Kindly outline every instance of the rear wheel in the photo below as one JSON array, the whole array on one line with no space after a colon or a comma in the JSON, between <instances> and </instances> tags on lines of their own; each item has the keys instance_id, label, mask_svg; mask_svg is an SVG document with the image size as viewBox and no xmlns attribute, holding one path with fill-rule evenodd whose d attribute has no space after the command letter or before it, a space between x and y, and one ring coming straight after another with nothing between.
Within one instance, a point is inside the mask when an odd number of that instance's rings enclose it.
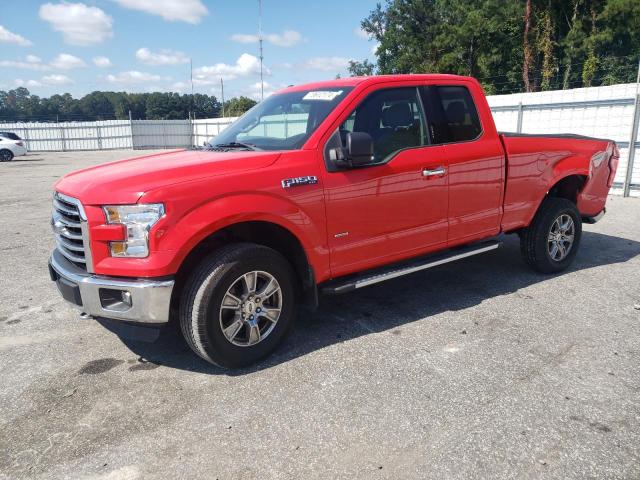
<instances>
[{"instance_id":1,"label":"rear wheel","mask_svg":"<svg viewBox=\"0 0 640 480\"><path fill-rule=\"evenodd\" d=\"M524 260L534 269L543 273L552 273L564 270L571 264L577 253L581 238L582 228L581 216L574 203L566 199L551 197L545 200L538 211L531 224L521 235L521 249Z\"/></svg>"},{"instance_id":2,"label":"rear wheel","mask_svg":"<svg viewBox=\"0 0 640 480\"><path fill-rule=\"evenodd\" d=\"M180 306L180 324L186 341L196 353L204 359L220 366L234 368L248 365L271 353L293 324L296 306L293 270L284 257L272 249L254 244L234 244L223 248L207 257L191 276L185 287Z\"/></svg>"},{"instance_id":3,"label":"rear wheel","mask_svg":"<svg viewBox=\"0 0 640 480\"><path fill-rule=\"evenodd\" d=\"M1 150L0 151L0 162L7 162L12 160L14 156L14 155L12 151L7 149L3 149Z\"/></svg>"}]
</instances>

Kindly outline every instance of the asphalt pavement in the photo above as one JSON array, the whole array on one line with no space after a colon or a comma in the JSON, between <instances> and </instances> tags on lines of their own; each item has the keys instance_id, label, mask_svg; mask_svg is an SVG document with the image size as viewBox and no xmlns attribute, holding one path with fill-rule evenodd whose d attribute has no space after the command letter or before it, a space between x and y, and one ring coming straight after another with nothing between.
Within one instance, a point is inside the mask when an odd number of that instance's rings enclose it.
<instances>
[{"instance_id":1,"label":"asphalt pavement","mask_svg":"<svg viewBox=\"0 0 640 480\"><path fill-rule=\"evenodd\" d=\"M90 165L147 152L116 151L104 152L32 153L0 167L0 479L268 479L272 478L439 479L511 478L534 479L640 479L640 198L609 197L607 215L596 225L585 225L580 252L569 271L551 277L534 273L521 261L517 237L509 236L500 250L340 296L323 298L318 311L300 313L294 332L275 354L250 369L227 371L208 365L191 352L175 330L166 331L157 343L146 344L123 341L94 320L83 319L61 300L47 273L47 258L54 245L49 225L52 185L61 174Z\"/></svg>"}]
</instances>

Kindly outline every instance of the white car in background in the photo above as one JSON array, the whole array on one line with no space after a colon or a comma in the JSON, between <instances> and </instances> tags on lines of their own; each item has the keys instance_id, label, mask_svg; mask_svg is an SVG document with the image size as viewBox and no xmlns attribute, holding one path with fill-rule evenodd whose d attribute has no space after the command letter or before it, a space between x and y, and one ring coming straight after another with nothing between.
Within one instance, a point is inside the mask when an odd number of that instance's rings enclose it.
<instances>
[{"instance_id":1,"label":"white car in background","mask_svg":"<svg viewBox=\"0 0 640 480\"><path fill-rule=\"evenodd\" d=\"M11 161L14 157L19 156L26 155L27 149L23 140L15 134L11 132L0 132L0 162Z\"/></svg>"}]
</instances>

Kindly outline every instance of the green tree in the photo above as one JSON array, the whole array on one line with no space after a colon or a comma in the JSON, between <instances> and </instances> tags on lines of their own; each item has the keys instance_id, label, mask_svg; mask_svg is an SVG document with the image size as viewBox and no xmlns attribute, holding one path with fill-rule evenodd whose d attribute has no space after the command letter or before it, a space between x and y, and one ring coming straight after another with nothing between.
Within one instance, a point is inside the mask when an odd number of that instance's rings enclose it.
<instances>
[{"instance_id":1,"label":"green tree","mask_svg":"<svg viewBox=\"0 0 640 480\"><path fill-rule=\"evenodd\" d=\"M82 113L89 119L103 120L114 119L114 111L113 104L109 101L109 97L103 92L95 91L81 98L79 102Z\"/></svg>"},{"instance_id":2,"label":"green tree","mask_svg":"<svg viewBox=\"0 0 640 480\"><path fill-rule=\"evenodd\" d=\"M401 73L430 73L435 72L471 75L478 78L493 91L509 90L517 83L521 56L520 49L522 6L517 0L482 0L474 3L467 0L388 0L384 7L380 3L361 24L362 29L379 43L376 53L378 74ZM364 62L356 62L354 67L359 69Z\"/></svg>"},{"instance_id":3,"label":"green tree","mask_svg":"<svg viewBox=\"0 0 640 480\"><path fill-rule=\"evenodd\" d=\"M489 94L526 90L530 91L607 84L634 80L640 46L640 2L635 0L388 0L383 4L378 4L361 23L362 29L380 45L376 50L376 68L379 73L420 73L437 72L470 75L479 79ZM353 74L359 74L368 65L364 62L353 62Z\"/></svg>"},{"instance_id":4,"label":"green tree","mask_svg":"<svg viewBox=\"0 0 640 480\"><path fill-rule=\"evenodd\" d=\"M375 65L366 59L360 62L351 60L349 62L348 69L349 73L353 76L369 76L374 75L375 71Z\"/></svg>"},{"instance_id":5,"label":"green tree","mask_svg":"<svg viewBox=\"0 0 640 480\"><path fill-rule=\"evenodd\" d=\"M254 100L244 96L239 97L233 98L226 102L224 110L226 116L239 116L243 114L258 103Z\"/></svg>"}]
</instances>

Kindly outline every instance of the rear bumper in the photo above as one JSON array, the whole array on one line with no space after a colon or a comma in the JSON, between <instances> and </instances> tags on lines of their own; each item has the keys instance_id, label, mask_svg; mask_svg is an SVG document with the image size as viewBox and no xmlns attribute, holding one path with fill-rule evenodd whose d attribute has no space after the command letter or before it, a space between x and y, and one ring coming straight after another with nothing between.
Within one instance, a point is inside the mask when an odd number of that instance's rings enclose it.
<instances>
[{"instance_id":1,"label":"rear bumper","mask_svg":"<svg viewBox=\"0 0 640 480\"><path fill-rule=\"evenodd\" d=\"M25 147L16 146L13 150L14 156L15 157L19 156L23 156L27 154L27 148Z\"/></svg>"},{"instance_id":2,"label":"rear bumper","mask_svg":"<svg viewBox=\"0 0 640 480\"><path fill-rule=\"evenodd\" d=\"M604 216L606 212L606 208L604 208L601 212L594 216L583 216L582 219L583 223L592 224L594 224L598 222Z\"/></svg>"},{"instance_id":3,"label":"rear bumper","mask_svg":"<svg viewBox=\"0 0 640 480\"><path fill-rule=\"evenodd\" d=\"M65 300L91 316L130 322L150 324L162 324L169 322L169 315L171 296L174 284L174 279L130 279L104 276L91 274L77 267L55 249L49 260L49 269L52 280L56 282L59 291Z\"/></svg>"}]
</instances>

